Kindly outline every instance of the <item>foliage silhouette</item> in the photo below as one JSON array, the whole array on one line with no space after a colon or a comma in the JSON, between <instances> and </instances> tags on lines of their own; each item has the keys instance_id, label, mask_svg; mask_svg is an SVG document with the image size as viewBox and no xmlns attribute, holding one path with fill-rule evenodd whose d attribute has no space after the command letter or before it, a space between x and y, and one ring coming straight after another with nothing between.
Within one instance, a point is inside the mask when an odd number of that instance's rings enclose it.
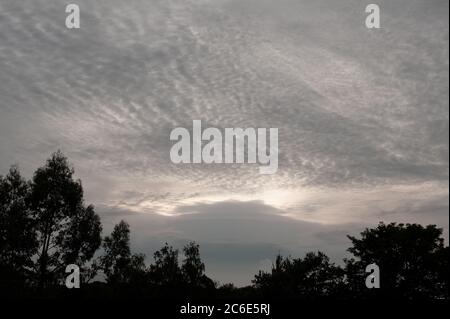
<instances>
[{"instance_id":1,"label":"foliage silhouette","mask_svg":"<svg viewBox=\"0 0 450 319\"><path fill-rule=\"evenodd\" d=\"M145 256L141 254L131 254L130 245L130 234L129 225L123 220L115 226L110 236L105 237L103 245L105 253L104 255L100 257L100 268L106 276L106 281L112 284L137 283L145 276Z\"/></svg>"},{"instance_id":2,"label":"foliage silhouette","mask_svg":"<svg viewBox=\"0 0 450 319\"><path fill-rule=\"evenodd\" d=\"M442 230L433 225L423 226L416 224L388 224L380 223L376 228L363 230L360 239L352 236L348 236L353 246L347 250L356 257L345 261L351 289L355 296L366 297L418 299L429 298L448 298L448 247L444 247L444 241L442 237ZM375 263L379 266L382 289L367 290L363 278L367 276L365 269L370 263Z\"/></svg>"},{"instance_id":3,"label":"foliage silhouette","mask_svg":"<svg viewBox=\"0 0 450 319\"><path fill-rule=\"evenodd\" d=\"M194 242L189 242L183 249L185 257L183 261L182 269L186 282L191 285L196 285L200 282L204 275L205 271L205 264L201 261L199 249L199 245Z\"/></svg>"},{"instance_id":4,"label":"foliage silhouette","mask_svg":"<svg viewBox=\"0 0 450 319\"><path fill-rule=\"evenodd\" d=\"M64 155L58 151L51 156L43 167L37 169L31 181L27 183L21 176L17 168L13 166L6 177L0 179L0 230L1 242L0 265L2 284L7 278L15 280L18 288L39 287L41 291L46 287L63 283L65 275L65 267L69 264L76 264L81 268L82 273L86 273L84 266L92 257L100 245L102 228L99 216L95 212L93 206L85 207L83 201L83 193L81 182L73 179L73 169Z\"/></svg>"},{"instance_id":5,"label":"foliage silhouette","mask_svg":"<svg viewBox=\"0 0 450 319\"><path fill-rule=\"evenodd\" d=\"M0 281L3 286L13 287L24 286L30 277L33 265L32 256L36 253L38 245L34 222L31 212L28 205L30 186L21 176L17 167L13 166L5 177L0 176Z\"/></svg>"},{"instance_id":6,"label":"foliage silhouette","mask_svg":"<svg viewBox=\"0 0 450 319\"><path fill-rule=\"evenodd\" d=\"M255 277L253 281L255 288L260 290L265 296L274 297L284 297L307 298L311 299L331 297L336 297L344 284L344 272L342 268L330 262L328 257L321 252L314 253L310 251L304 258L292 259L290 257L284 258L280 255L278 255L270 273L260 271Z\"/></svg>"},{"instance_id":7,"label":"foliage silhouette","mask_svg":"<svg viewBox=\"0 0 450 319\"><path fill-rule=\"evenodd\" d=\"M30 204L34 217L39 244L36 272L38 286L42 288L50 284L54 284L63 279L66 265L75 262L80 268L93 257L101 242L101 226L99 218L95 213L92 206L85 208L83 202L83 192L81 181L73 179L74 171L63 154L59 150L49 158L46 164L35 172L31 183Z\"/></svg>"},{"instance_id":8,"label":"foliage silhouette","mask_svg":"<svg viewBox=\"0 0 450 319\"><path fill-rule=\"evenodd\" d=\"M182 274L179 266L178 259L178 250L174 249L166 243L165 243L164 247L154 253L154 263L150 267L151 280L154 284L162 286L175 286L182 281Z\"/></svg>"},{"instance_id":9,"label":"foliage silhouette","mask_svg":"<svg viewBox=\"0 0 450 319\"><path fill-rule=\"evenodd\" d=\"M183 247L183 250L185 258L182 265L181 269L185 283L192 288L209 289L213 289L216 285L211 279L206 276L205 271L205 265L202 261L200 256L200 252L199 245L192 241Z\"/></svg>"}]
</instances>

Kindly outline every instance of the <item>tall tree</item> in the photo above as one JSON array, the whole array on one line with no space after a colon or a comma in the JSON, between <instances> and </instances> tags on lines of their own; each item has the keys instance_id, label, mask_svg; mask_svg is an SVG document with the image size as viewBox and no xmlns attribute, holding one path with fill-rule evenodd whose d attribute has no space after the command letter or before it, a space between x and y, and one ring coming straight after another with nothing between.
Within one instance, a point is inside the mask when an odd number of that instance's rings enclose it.
<instances>
[{"instance_id":1,"label":"tall tree","mask_svg":"<svg viewBox=\"0 0 450 319\"><path fill-rule=\"evenodd\" d=\"M105 253L104 255L100 257L100 267L106 275L106 279L108 283L116 284L131 283L136 283L145 277L146 270L144 261L146 257L142 254L131 254L130 243L130 231L128 223L122 220L120 223L115 226L110 236L105 237L103 245Z\"/></svg>"},{"instance_id":2,"label":"tall tree","mask_svg":"<svg viewBox=\"0 0 450 319\"><path fill-rule=\"evenodd\" d=\"M205 266L200 257L199 245L194 242L189 242L185 247L184 245L183 250L185 257L182 264L182 271L184 278L188 284L193 285L200 285L203 278L205 274Z\"/></svg>"},{"instance_id":3,"label":"tall tree","mask_svg":"<svg viewBox=\"0 0 450 319\"><path fill-rule=\"evenodd\" d=\"M62 237L57 240L61 243L62 254L61 255L62 260L65 265L71 264L75 264L80 267L83 280L87 281L96 274L95 273L91 273L92 269L83 266L92 259L96 251L100 247L102 239L101 237L102 227L100 217L96 214L92 205L86 207L80 206L77 211L77 212L68 223L65 233L57 234Z\"/></svg>"},{"instance_id":4,"label":"tall tree","mask_svg":"<svg viewBox=\"0 0 450 319\"><path fill-rule=\"evenodd\" d=\"M59 150L49 158L44 166L38 169L34 174L31 186L31 206L34 216L38 235L39 245L37 260L37 279L39 287L44 287L49 284L54 284L64 276L64 270L68 263L78 263L79 268L91 258L100 245L100 238L101 227L98 215L94 211L92 207L85 208L83 201L83 189L80 181L73 178L74 171L67 159Z\"/></svg>"},{"instance_id":5,"label":"tall tree","mask_svg":"<svg viewBox=\"0 0 450 319\"><path fill-rule=\"evenodd\" d=\"M165 243L164 247L154 253L154 263L150 267L151 278L153 283L158 285L165 286L172 286L179 285L182 281L182 275L181 270L179 266L178 259L178 250L174 249L166 243Z\"/></svg>"},{"instance_id":6,"label":"tall tree","mask_svg":"<svg viewBox=\"0 0 450 319\"><path fill-rule=\"evenodd\" d=\"M30 188L26 181L22 178L17 167L13 166L5 177L0 176L0 277L2 282L9 285L16 284L23 285L33 265L32 261L32 257L37 248L37 240L32 216L27 204L29 196Z\"/></svg>"},{"instance_id":7,"label":"tall tree","mask_svg":"<svg viewBox=\"0 0 450 319\"><path fill-rule=\"evenodd\" d=\"M448 248L444 248L444 241L442 237L442 230L433 225L424 226L416 224L398 224L394 223L388 224L380 223L376 228L363 230L360 238L348 236L354 246L348 249L355 257L346 261L349 283L353 291L361 296L369 296L374 294L379 297L416 299L421 298L448 298L448 268L444 269L448 264ZM380 270L380 284L383 289L373 289L369 291L364 286L365 281L360 279L366 276L365 271L366 266L375 262Z\"/></svg>"}]
</instances>

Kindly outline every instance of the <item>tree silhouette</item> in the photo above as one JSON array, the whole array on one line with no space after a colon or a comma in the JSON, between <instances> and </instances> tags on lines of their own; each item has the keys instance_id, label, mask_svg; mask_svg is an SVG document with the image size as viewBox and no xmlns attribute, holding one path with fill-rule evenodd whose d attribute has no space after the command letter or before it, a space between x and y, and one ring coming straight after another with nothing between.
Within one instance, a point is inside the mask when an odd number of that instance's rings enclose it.
<instances>
[{"instance_id":1,"label":"tree silhouette","mask_svg":"<svg viewBox=\"0 0 450 319\"><path fill-rule=\"evenodd\" d=\"M10 287L20 285L24 286L27 279L29 279L30 271L33 265L31 256L36 252L37 246L37 241L36 234L34 230L34 221L27 203L29 196L30 187L21 176L18 168L13 166L5 177L0 176L0 280L3 287L7 285Z\"/></svg>"},{"instance_id":2,"label":"tree silhouette","mask_svg":"<svg viewBox=\"0 0 450 319\"><path fill-rule=\"evenodd\" d=\"M63 278L65 268L68 263L77 263L79 267L92 258L93 254L100 245L100 238L101 227L99 218L95 213L92 206L85 208L83 204L83 193L81 182L73 179L74 171L63 154L58 151L49 158L44 166L38 169L34 174L31 186L30 204L33 213L39 242L36 271L38 285L41 289L49 284L54 284Z\"/></svg>"},{"instance_id":3,"label":"tree silhouette","mask_svg":"<svg viewBox=\"0 0 450 319\"><path fill-rule=\"evenodd\" d=\"M179 266L178 261L178 250L174 249L166 243L165 243L164 247L154 253L154 263L150 267L150 273L152 282L157 285L162 286L178 286L182 281L182 273Z\"/></svg>"},{"instance_id":4,"label":"tree silhouette","mask_svg":"<svg viewBox=\"0 0 450 319\"><path fill-rule=\"evenodd\" d=\"M278 255L270 273L261 271L255 277L253 281L255 288L261 290L264 295L272 297L289 297L306 298L310 299L337 296L339 289L342 289L344 282L344 273L343 269L330 262L329 258L321 252L316 253L310 252L302 259L291 259L290 257L284 258L280 255Z\"/></svg>"},{"instance_id":5,"label":"tree silhouette","mask_svg":"<svg viewBox=\"0 0 450 319\"><path fill-rule=\"evenodd\" d=\"M357 259L346 260L350 287L355 296L361 297L374 295L377 297L418 299L423 298L448 298L448 247L445 249L441 230L434 225L423 226L416 224L398 224L394 223L388 224L380 223L376 228L363 230L360 239L352 236L348 236L353 245L349 250ZM361 278L365 276L365 266L375 262L380 267L380 279L382 289L374 289L370 291L363 286L365 281Z\"/></svg>"},{"instance_id":6,"label":"tree silhouette","mask_svg":"<svg viewBox=\"0 0 450 319\"><path fill-rule=\"evenodd\" d=\"M183 261L182 268L182 272L187 283L193 285L199 285L204 275L205 270L205 266L200 257L199 249L199 245L194 242L189 242L183 249L185 257Z\"/></svg>"},{"instance_id":7,"label":"tree silhouette","mask_svg":"<svg viewBox=\"0 0 450 319\"><path fill-rule=\"evenodd\" d=\"M79 207L76 215L73 216L67 227L66 233L61 240L61 247L63 251L61 256L64 264L77 264L80 268L84 283L91 279L95 275L90 268L85 268L84 266L94 255L96 251L100 246L102 241L101 236L102 227L99 216L95 212L93 206L89 205L88 207Z\"/></svg>"},{"instance_id":8,"label":"tree silhouette","mask_svg":"<svg viewBox=\"0 0 450 319\"><path fill-rule=\"evenodd\" d=\"M115 226L110 236L105 237L103 245L105 253L100 259L100 267L106 275L106 281L112 284L137 283L145 274L145 256L141 254L131 254L130 245L130 234L129 225L123 220Z\"/></svg>"},{"instance_id":9,"label":"tree silhouette","mask_svg":"<svg viewBox=\"0 0 450 319\"><path fill-rule=\"evenodd\" d=\"M207 277L205 273L205 265L202 261L200 256L200 252L199 245L192 241L183 247L183 252L185 257L182 264L181 270L185 282L189 287L200 288L213 289L216 285L213 280Z\"/></svg>"}]
</instances>

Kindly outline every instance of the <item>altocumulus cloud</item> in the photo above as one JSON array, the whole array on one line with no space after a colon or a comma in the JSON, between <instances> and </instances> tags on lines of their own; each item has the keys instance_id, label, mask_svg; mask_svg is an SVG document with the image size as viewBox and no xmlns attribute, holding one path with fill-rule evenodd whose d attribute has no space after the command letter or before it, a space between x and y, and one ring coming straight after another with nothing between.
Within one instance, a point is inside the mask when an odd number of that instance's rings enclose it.
<instances>
[{"instance_id":1,"label":"altocumulus cloud","mask_svg":"<svg viewBox=\"0 0 450 319\"><path fill-rule=\"evenodd\" d=\"M443 0L377 1L382 10L382 29L369 31L364 25L364 8L360 1L228 0L129 0L77 0L81 10L81 29L69 30L64 27L66 1L60 0L5 0L0 3L0 170L5 173L11 163L18 163L27 177L58 147L71 159L84 186L87 200L94 203L102 214L107 232L120 217L131 221L135 247L149 254L166 240L180 245L188 240L199 240L211 274L221 280L248 283L254 273L278 252L300 254L308 250L322 249L338 261L348 244L344 235L380 221L435 223L448 230L448 2ZM190 127L193 119L200 119L205 127L279 127L279 172L272 176L259 175L256 165L173 165L169 159L169 133L175 126Z\"/></svg>"}]
</instances>

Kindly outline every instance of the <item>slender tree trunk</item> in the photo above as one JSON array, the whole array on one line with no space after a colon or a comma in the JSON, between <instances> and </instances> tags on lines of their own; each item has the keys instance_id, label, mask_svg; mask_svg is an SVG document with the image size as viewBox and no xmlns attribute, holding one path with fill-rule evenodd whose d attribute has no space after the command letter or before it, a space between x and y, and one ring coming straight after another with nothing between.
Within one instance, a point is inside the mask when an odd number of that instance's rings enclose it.
<instances>
[{"instance_id":1,"label":"slender tree trunk","mask_svg":"<svg viewBox=\"0 0 450 319\"><path fill-rule=\"evenodd\" d=\"M43 245L42 248L41 255L39 261L39 289L42 290L45 288L47 273L48 251L49 244L51 236L49 229L50 227L50 222L48 222L45 228Z\"/></svg>"}]
</instances>

